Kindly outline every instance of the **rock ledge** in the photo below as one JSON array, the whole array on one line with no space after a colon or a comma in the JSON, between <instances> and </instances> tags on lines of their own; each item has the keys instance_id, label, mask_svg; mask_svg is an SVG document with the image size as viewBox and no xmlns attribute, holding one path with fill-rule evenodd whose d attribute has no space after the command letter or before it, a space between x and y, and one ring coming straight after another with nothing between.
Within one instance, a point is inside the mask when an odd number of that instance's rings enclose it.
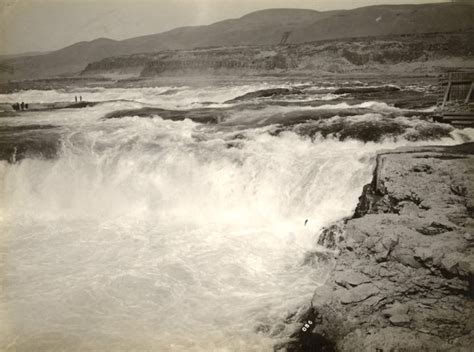
<instances>
[{"instance_id":1,"label":"rock ledge","mask_svg":"<svg viewBox=\"0 0 474 352\"><path fill-rule=\"evenodd\" d=\"M457 146L401 149L379 153L372 183L365 186L354 216L324 230L318 242L326 250L336 253L329 259L321 260L313 265L327 266L332 273L326 283L317 289L307 312L301 319L301 324L310 319L312 328L295 334L294 339L286 348L291 351L470 351L474 343L474 219L474 142Z\"/></svg>"}]
</instances>

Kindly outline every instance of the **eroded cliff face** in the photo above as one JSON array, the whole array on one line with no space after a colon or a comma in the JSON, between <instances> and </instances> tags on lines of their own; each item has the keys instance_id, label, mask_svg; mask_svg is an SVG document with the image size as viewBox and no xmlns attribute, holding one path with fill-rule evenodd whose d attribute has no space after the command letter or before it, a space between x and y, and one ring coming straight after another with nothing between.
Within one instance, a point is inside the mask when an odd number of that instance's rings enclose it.
<instances>
[{"instance_id":1,"label":"eroded cliff face","mask_svg":"<svg viewBox=\"0 0 474 352\"><path fill-rule=\"evenodd\" d=\"M238 46L203 48L188 50L174 50L113 57L90 63L81 74L86 76L133 77L144 77L187 75L232 75L281 74L287 72L298 73L363 73L369 72L392 73L430 73L437 72L439 66L455 66L472 65L472 53L474 49L474 31L469 31L464 33L446 33L401 35L376 38L355 38L286 45L246 46Z\"/></svg>"},{"instance_id":2,"label":"eroded cliff face","mask_svg":"<svg viewBox=\"0 0 474 352\"><path fill-rule=\"evenodd\" d=\"M434 147L399 150L379 153L373 182L365 187L353 218L337 224L323 231L319 241L321 249L311 255L314 265L327 266L331 273L327 282L316 290L310 308L301 323L311 322L309 329L304 329L295 335L296 339L287 349L291 351L468 351L474 344L474 231L474 143L451 147Z\"/></svg>"},{"instance_id":3,"label":"eroded cliff face","mask_svg":"<svg viewBox=\"0 0 474 352\"><path fill-rule=\"evenodd\" d=\"M296 64L291 62L291 57L271 47L222 47L220 48L206 48L191 50L178 50L109 58L89 64L82 74L87 75L111 75L115 74L126 75L135 75L143 77L148 77L165 75L195 75L218 74L255 73L295 68Z\"/></svg>"}]
</instances>

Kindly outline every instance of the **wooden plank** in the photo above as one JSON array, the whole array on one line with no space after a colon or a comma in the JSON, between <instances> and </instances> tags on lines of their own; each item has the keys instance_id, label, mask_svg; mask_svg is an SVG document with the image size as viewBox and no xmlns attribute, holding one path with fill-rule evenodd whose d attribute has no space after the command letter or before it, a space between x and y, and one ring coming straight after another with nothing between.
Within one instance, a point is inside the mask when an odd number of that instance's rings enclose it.
<instances>
[{"instance_id":1,"label":"wooden plank","mask_svg":"<svg viewBox=\"0 0 474 352\"><path fill-rule=\"evenodd\" d=\"M470 69L467 71L449 71L445 73L444 80L439 80L439 90L444 93L441 105L438 109L439 118L435 118L434 120L461 126L474 126L474 112L469 107L474 88L474 71ZM440 101L438 100L438 106Z\"/></svg>"},{"instance_id":2,"label":"wooden plank","mask_svg":"<svg viewBox=\"0 0 474 352\"><path fill-rule=\"evenodd\" d=\"M443 121L474 121L474 116L443 116Z\"/></svg>"},{"instance_id":3,"label":"wooden plank","mask_svg":"<svg viewBox=\"0 0 474 352\"><path fill-rule=\"evenodd\" d=\"M469 91L467 95L464 103L467 104L469 103L471 95L472 95L473 88L474 86L474 82L471 82L471 85Z\"/></svg>"},{"instance_id":4,"label":"wooden plank","mask_svg":"<svg viewBox=\"0 0 474 352\"><path fill-rule=\"evenodd\" d=\"M450 82L452 86L453 85L467 85L472 83L474 81L470 80L461 80L457 81L453 81L447 82L445 81L440 84L443 86L448 85Z\"/></svg>"},{"instance_id":5,"label":"wooden plank","mask_svg":"<svg viewBox=\"0 0 474 352\"><path fill-rule=\"evenodd\" d=\"M466 111L457 111L459 112L453 111L447 111L443 114L446 116L474 116L474 112L464 110Z\"/></svg>"},{"instance_id":6,"label":"wooden plank","mask_svg":"<svg viewBox=\"0 0 474 352\"><path fill-rule=\"evenodd\" d=\"M445 92L443 100L442 107L444 107L449 98L449 96L451 88L451 73L449 76L449 82Z\"/></svg>"},{"instance_id":7,"label":"wooden plank","mask_svg":"<svg viewBox=\"0 0 474 352\"><path fill-rule=\"evenodd\" d=\"M453 125L459 127L470 127L474 126L474 123L450 123Z\"/></svg>"}]
</instances>

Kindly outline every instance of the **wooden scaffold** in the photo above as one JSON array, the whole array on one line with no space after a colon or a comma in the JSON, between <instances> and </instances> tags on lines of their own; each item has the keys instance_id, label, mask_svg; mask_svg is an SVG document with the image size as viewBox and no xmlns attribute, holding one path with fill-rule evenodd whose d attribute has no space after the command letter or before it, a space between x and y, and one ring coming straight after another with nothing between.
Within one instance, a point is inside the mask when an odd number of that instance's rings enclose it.
<instances>
[{"instance_id":1,"label":"wooden scaffold","mask_svg":"<svg viewBox=\"0 0 474 352\"><path fill-rule=\"evenodd\" d=\"M474 68L464 68L462 69L456 69L446 70L440 77L439 88L440 86L440 98L438 102L438 107L436 113L436 120L440 122L450 123L456 125L474 127Z\"/></svg>"}]
</instances>

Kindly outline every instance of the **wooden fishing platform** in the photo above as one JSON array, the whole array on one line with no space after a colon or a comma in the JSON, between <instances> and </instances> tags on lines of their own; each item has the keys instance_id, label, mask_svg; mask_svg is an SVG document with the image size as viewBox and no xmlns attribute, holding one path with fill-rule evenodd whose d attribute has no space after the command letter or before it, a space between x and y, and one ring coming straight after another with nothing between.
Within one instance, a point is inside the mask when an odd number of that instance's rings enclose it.
<instances>
[{"instance_id":1,"label":"wooden fishing platform","mask_svg":"<svg viewBox=\"0 0 474 352\"><path fill-rule=\"evenodd\" d=\"M435 120L441 122L449 123L457 126L474 127L474 68L464 68L462 69L453 69L447 70L440 76L439 85L439 97L436 112Z\"/></svg>"}]
</instances>

